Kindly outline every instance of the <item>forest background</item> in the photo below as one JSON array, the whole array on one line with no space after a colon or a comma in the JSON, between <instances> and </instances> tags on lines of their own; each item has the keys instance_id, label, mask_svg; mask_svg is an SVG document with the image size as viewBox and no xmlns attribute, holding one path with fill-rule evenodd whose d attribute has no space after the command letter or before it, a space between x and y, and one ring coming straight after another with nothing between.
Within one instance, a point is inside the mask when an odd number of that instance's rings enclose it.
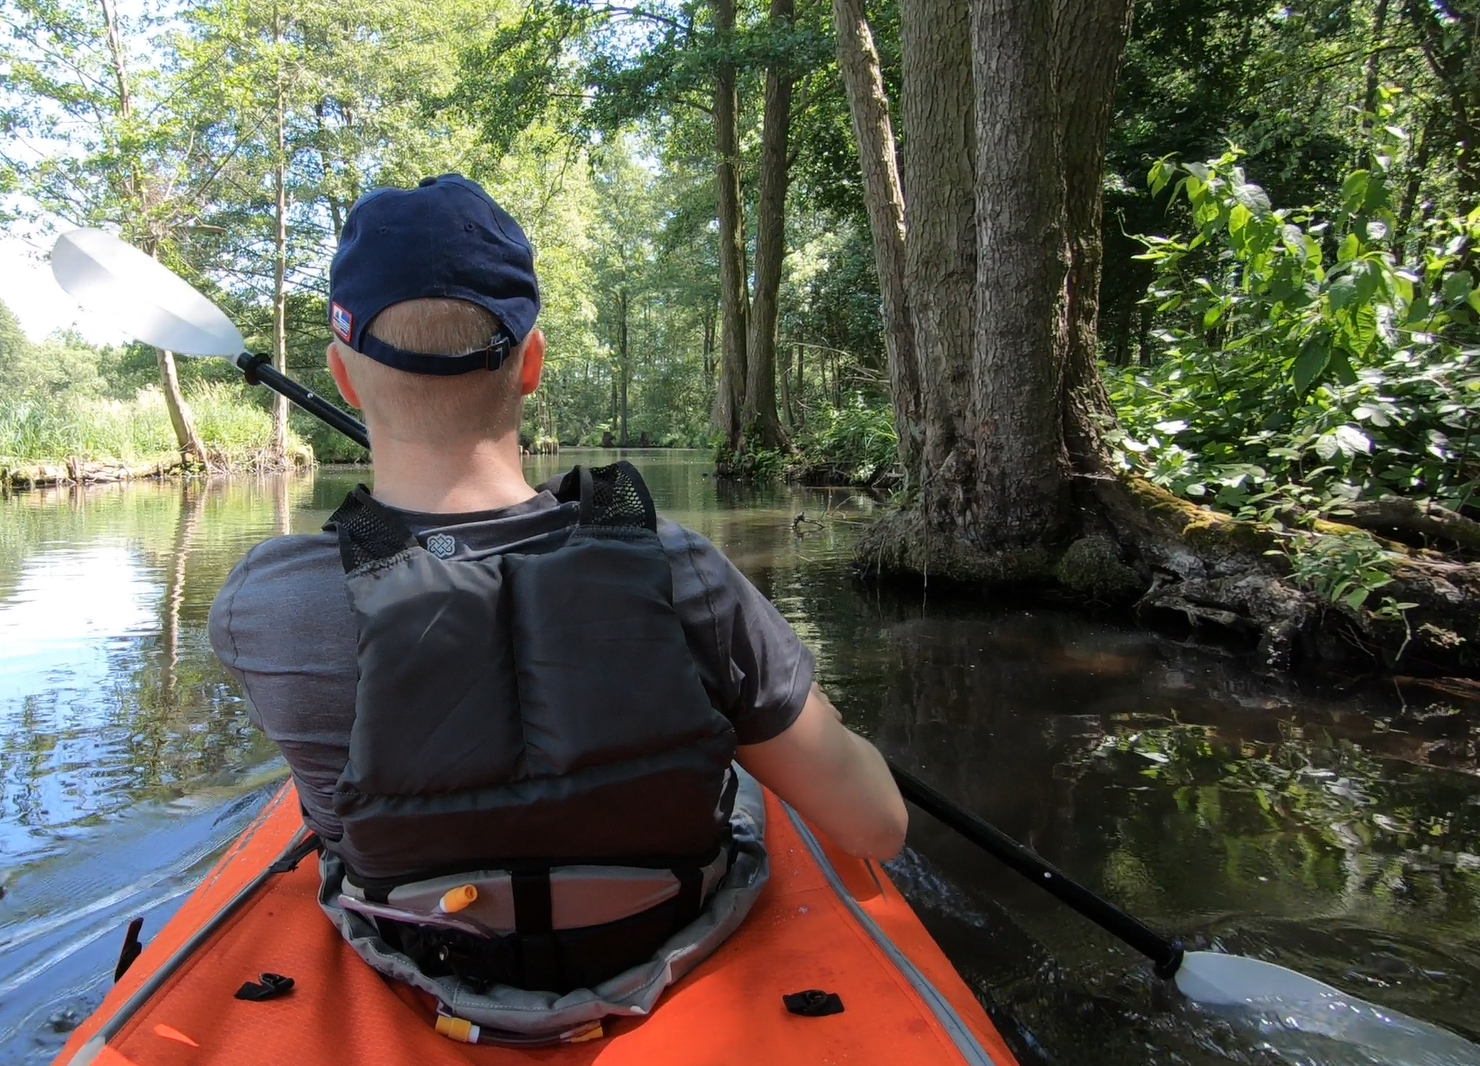
<instances>
[{"instance_id":1,"label":"forest background","mask_svg":"<svg viewBox=\"0 0 1480 1066\"><path fill-rule=\"evenodd\" d=\"M1471 0L1064 0L1055 7L1007 1L709 0L625 6L591 0L127 3L110 0L3 0L0 4L0 186L11 229L37 238L75 224L113 227L219 300L258 350L323 392L326 268L349 205L365 189L455 170L479 180L524 224L536 248L550 349L545 385L526 409L524 443L713 446L723 473L879 484L896 489L900 515L860 550L876 569L1012 582L1048 577L1094 600L1125 598L1288 659L1315 602L1346 611L1355 645L1470 664L1463 625L1416 634L1410 611L1448 596L1429 579L1394 583L1402 557L1438 548L1460 565L1480 546L1480 399L1475 242L1480 235L1480 7ZM95 349L68 333L33 342L0 310L0 463L102 460L235 468L360 458L353 447L237 380L231 368L136 346ZM1191 586L1169 539L1248 586ZM1124 482L1138 497L1110 499L1089 480ZM1190 544L1216 514L1214 545ZM1145 524L1172 513L1177 533Z\"/></svg>"}]
</instances>

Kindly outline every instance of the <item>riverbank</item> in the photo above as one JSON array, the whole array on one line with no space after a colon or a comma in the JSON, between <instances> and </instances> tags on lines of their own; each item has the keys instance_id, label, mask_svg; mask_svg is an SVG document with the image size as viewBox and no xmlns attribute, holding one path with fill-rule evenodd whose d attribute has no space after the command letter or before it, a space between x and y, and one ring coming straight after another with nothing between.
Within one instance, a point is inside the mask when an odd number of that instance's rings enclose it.
<instances>
[{"instance_id":1,"label":"riverbank","mask_svg":"<svg viewBox=\"0 0 1480 1066\"><path fill-rule=\"evenodd\" d=\"M140 389L127 399L68 395L51 398L30 397L0 401L0 491L20 491L46 486L116 482L233 473L260 473L307 468L316 463L313 446L290 427L285 456L274 455L262 444L272 436L271 413L234 387L204 381L188 391L186 401L206 454L204 461L183 459L162 393L154 385Z\"/></svg>"}]
</instances>

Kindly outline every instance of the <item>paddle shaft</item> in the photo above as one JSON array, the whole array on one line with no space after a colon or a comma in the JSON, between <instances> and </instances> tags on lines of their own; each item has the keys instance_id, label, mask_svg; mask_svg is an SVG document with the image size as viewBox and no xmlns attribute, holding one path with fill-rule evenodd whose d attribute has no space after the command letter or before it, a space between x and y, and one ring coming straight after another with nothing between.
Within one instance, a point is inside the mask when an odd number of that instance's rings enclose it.
<instances>
[{"instance_id":1,"label":"paddle shaft","mask_svg":"<svg viewBox=\"0 0 1480 1066\"><path fill-rule=\"evenodd\" d=\"M369 439L364 425L327 400L277 371L265 356L242 353L235 362L250 384L260 384L278 393L363 447L369 448Z\"/></svg>"},{"instance_id":2,"label":"paddle shaft","mask_svg":"<svg viewBox=\"0 0 1480 1066\"><path fill-rule=\"evenodd\" d=\"M983 820L958 807L940 793L889 760L888 767L905 798L1044 889L1093 922L1151 959L1159 976L1171 978L1182 961L1183 951L1181 944L1167 940L1136 919L1063 874L1039 856ZM273 369L265 357L242 354L237 361L250 383L259 383L279 393L367 449L370 443L364 426L337 407Z\"/></svg>"},{"instance_id":3,"label":"paddle shaft","mask_svg":"<svg viewBox=\"0 0 1480 1066\"><path fill-rule=\"evenodd\" d=\"M888 766L904 798L920 808L1139 952L1151 959L1159 976L1169 979L1181 964L1184 950L1180 943L1167 940L1141 922L1070 878L1036 854L983 820L959 807L933 788L889 760Z\"/></svg>"}]
</instances>

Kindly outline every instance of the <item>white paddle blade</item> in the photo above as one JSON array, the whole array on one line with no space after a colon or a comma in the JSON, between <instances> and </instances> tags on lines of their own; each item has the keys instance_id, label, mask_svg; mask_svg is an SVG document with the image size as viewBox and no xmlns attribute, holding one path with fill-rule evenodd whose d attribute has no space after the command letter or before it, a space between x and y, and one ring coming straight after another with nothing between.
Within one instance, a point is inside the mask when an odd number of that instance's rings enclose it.
<instances>
[{"instance_id":1,"label":"white paddle blade","mask_svg":"<svg viewBox=\"0 0 1480 1066\"><path fill-rule=\"evenodd\" d=\"M80 229L63 234L56 242L51 255L52 272L57 282L87 310L103 316L134 338L153 346L186 355L235 357L243 351L243 340L238 330L215 304L157 261L113 235L100 230Z\"/></svg>"},{"instance_id":2,"label":"white paddle blade","mask_svg":"<svg viewBox=\"0 0 1480 1066\"><path fill-rule=\"evenodd\" d=\"M1213 952L1189 952L1174 978L1180 992L1202 1005L1240 1009L1241 1020L1253 1023L1274 1050L1301 1048L1311 1037L1359 1048L1361 1053L1340 1057L1341 1062L1380 1063L1386 1066L1480 1066L1480 1047L1444 1029L1347 994L1327 984L1272 963ZM1331 1060L1329 1052L1320 1052L1299 1062Z\"/></svg>"}]
</instances>

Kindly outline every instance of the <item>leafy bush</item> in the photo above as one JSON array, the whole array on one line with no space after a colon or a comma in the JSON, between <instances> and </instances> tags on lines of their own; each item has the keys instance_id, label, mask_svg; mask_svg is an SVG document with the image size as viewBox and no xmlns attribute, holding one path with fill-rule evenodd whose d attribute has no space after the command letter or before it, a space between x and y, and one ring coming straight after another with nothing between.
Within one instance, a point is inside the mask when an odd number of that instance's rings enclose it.
<instances>
[{"instance_id":1,"label":"leafy bush","mask_svg":"<svg viewBox=\"0 0 1480 1066\"><path fill-rule=\"evenodd\" d=\"M1393 494L1434 501L1461 511L1480 512L1480 297L1469 265L1480 234L1480 212L1429 221L1410 256L1396 234L1385 160L1377 151L1372 168L1353 172L1342 185L1341 202L1325 212L1276 210L1260 187L1249 182L1234 150L1206 164L1156 163L1149 177L1154 191L1172 187L1190 206L1197 233L1189 238L1142 237L1156 274L1148 299L1155 299L1161 356L1152 366L1109 371L1107 383L1122 423L1111 441L1120 463L1181 495L1245 516L1277 516L1287 508L1338 512L1345 501Z\"/></svg>"},{"instance_id":2,"label":"leafy bush","mask_svg":"<svg viewBox=\"0 0 1480 1066\"><path fill-rule=\"evenodd\" d=\"M850 482L862 484L870 483L897 462L897 437L892 410L887 401L869 403L860 392L854 392L841 408L824 407L813 419L798 443L805 465L812 468L830 468Z\"/></svg>"}]
</instances>

